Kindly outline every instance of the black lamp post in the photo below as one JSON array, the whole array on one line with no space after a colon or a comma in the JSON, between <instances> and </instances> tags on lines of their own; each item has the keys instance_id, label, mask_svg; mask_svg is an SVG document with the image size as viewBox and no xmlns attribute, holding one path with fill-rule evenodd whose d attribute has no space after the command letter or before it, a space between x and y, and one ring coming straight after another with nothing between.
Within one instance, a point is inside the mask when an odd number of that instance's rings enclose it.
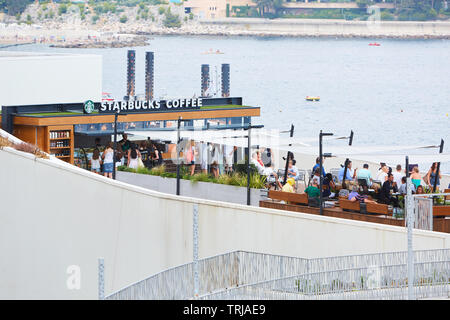
<instances>
[{"instance_id":1,"label":"black lamp post","mask_svg":"<svg viewBox=\"0 0 450 320\"><path fill-rule=\"evenodd\" d=\"M258 125L252 126L251 123L251 117L248 124L248 126L243 130L248 130L248 133L247 137L248 141L247 150L247 164L246 162L247 168L247 205L250 205L250 199L251 201L250 194L250 183L251 171L250 160L251 152L250 154L251 148L251 129L254 128L261 128L264 126L262 125Z\"/></svg>"},{"instance_id":2,"label":"black lamp post","mask_svg":"<svg viewBox=\"0 0 450 320\"><path fill-rule=\"evenodd\" d=\"M323 133L321 129L319 136L319 173L320 171L319 178L319 197L320 215L323 215L323 193L322 195L323 179L324 178L322 175L323 168L322 164L324 155L323 156L322 149L322 137L325 136L331 136L334 134L332 133ZM328 156L332 156L329 153L325 155Z\"/></svg>"},{"instance_id":3,"label":"black lamp post","mask_svg":"<svg viewBox=\"0 0 450 320\"><path fill-rule=\"evenodd\" d=\"M250 199L251 195L250 188L250 176L251 174L250 169L251 171L250 164L250 160L251 140L251 127L252 129L251 123L251 119L250 117L248 131L248 137L247 135L248 140L247 153L247 205L250 205Z\"/></svg>"},{"instance_id":4,"label":"black lamp post","mask_svg":"<svg viewBox=\"0 0 450 320\"><path fill-rule=\"evenodd\" d=\"M117 140L117 132L118 118L119 114L117 111L114 115L114 140L113 159L113 172L112 176L115 181L116 178L116 158Z\"/></svg>"},{"instance_id":5,"label":"black lamp post","mask_svg":"<svg viewBox=\"0 0 450 320\"><path fill-rule=\"evenodd\" d=\"M287 180L287 176L288 170L289 161L292 157L293 158L292 154L289 150L287 153L287 155L285 169L284 178L283 183L285 184ZM295 125L291 124L290 135L291 139L293 136L294 130L294 126ZM288 145L291 146L291 144Z\"/></svg>"},{"instance_id":6,"label":"black lamp post","mask_svg":"<svg viewBox=\"0 0 450 320\"><path fill-rule=\"evenodd\" d=\"M180 148L179 150L180 143L182 139L180 137L180 132L181 122L188 122L191 120L183 120L180 116L177 121L177 137L176 152L177 156L176 163L176 195L180 195Z\"/></svg>"},{"instance_id":7,"label":"black lamp post","mask_svg":"<svg viewBox=\"0 0 450 320\"><path fill-rule=\"evenodd\" d=\"M436 176L433 187L433 192L435 192L436 191L437 183L439 176L440 166L440 162L438 162L437 165L436 172ZM442 138L441 141L440 146L439 153L443 153L444 141Z\"/></svg>"},{"instance_id":8,"label":"black lamp post","mask_svg":"<svg viewBox=\"0 0 450 320\"><path fill-rule=\"evenodd\" d=\"M342 183L342 187L345 188L346 188L345 180L347 172L348 162L349 164L349 160L347 157L344 164L344 171ZM354 134L352 130L351 131L349 138L349 146L351 146L352 145L353 137Z\"/></svg>"},{"instance_id":9,"label":"black lamp post","mask_svg":"<svg viewBox=\"0 0 450 320\"><path fill-rule=\"evenodd\" d=\"M180 138L180 133L181 117L179 117L177 121L177 138L176 153L177 157L176 161L176 195L180 195L180 152L179 148Z\"/></svg>"}]
</instances>

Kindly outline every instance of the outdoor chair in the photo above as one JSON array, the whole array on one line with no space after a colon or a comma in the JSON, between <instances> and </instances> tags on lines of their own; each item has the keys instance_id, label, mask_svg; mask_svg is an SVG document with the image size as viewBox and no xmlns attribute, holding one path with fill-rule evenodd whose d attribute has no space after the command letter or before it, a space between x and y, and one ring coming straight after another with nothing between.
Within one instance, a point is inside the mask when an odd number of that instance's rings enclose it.
<instances>
[{"instance_id":1,"label":"outdoor chair","mask_svg":"<svg viewBox=\"0 0 450 320\"><path fill-rule=\"evenodd\" d=\"M357 179L358 183L359 186L364 187L364 186L368 187L367 182L367 180L365 179Z\"/></svg>"},{"instance_id":2,"label":"outdoor chair","mask_svg":"<svg viewBox=\"0 0 450 320\"><path fill-rule=\"evenodd\" d=\"M362 191L364 187L367 187L368 188L367 180L365 179L357 179L358 187L359 185L359 190Z\"/></svg>"},{"instance_id":3,"label":"outdoor chair","mask_svg":"<svg viewBox=\"0 0 450 320\"><path fill-rule=\"evenodd\" d=\"M278 169L277 173L279 181L284 185L285 183L284 178L285 170L283 169Z\"/></svg>"},{"instance_id":4,"label":"outdoor chair","mask_svg":"<svg viewBox=\"0 0 450 320\"><path fill-rule=\"evenodd\" d=\"M319 207L319 199L317 198L308 198L308 206L315 207Z\"/></svg>"},{"instance_id":5,"label":"outdoor chair","mask_svg":"<svg viewBox=\"0 0 450 320\"><path fill-rule=\"evenodd\" d=\"M310 185L312 177L312 170L308 169L307 171L306 169L308 176L308 186Z\"/></svg>"},{"instance_id":6,"label":"outdoor chair","mask_svg":"<svg viewBox=\"0 0 450 320\"><path fill-rule=\"evenodd\" d=\"M336 168L332 168L331 170L330 168L330 172L333 178L333 180L336 184L338 182L338 178L339 172L340 169Z\"/></svg>"},{"instance_id":7,"label":"outdoor chair","mask_svg":"<svg viewBox=\"0 0 450 320\"><path fill-rule=\"evenodd\" d=\"M306 171L304 170L298 170L298 174L297 181L303 181L306 186Z\"/></svg>"}]
</instances>

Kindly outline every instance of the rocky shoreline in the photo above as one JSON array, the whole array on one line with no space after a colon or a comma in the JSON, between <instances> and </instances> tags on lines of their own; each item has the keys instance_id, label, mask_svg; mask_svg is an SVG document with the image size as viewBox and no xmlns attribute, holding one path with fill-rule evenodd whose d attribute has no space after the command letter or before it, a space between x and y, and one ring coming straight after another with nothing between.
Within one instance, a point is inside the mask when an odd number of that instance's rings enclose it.
<instances>
[{"instance_id":1,"label":"rocky shoreline","mask_svg":"<svg viewBox=\"0 0 450 320\"><path fill-rule=\"evenodd\" d=\"M137 36L130 39L123 40L103 41L87 42L79 41L81 42L62 43L50 44L50 47L57 48L118 48L131 47L148 46L148 37L144 36Z\"/></svg>"},{"instance_id":2,"label":"rocky shoreline","mask_svg":"<svg viewBox=\"0 0 450 320\"><path fill-rule=\"evenodd\" d=\"M422 34L394 32L390 31L385 34L373 34L366 32L363 28L342 32L336 26L328 27L320 32L313 32L286 23L282 24L283 29L278 25L256 23L245 28L240 24L235 25L231 24L194 22L183 25L179 28L169 28L149 24L145 25L139 24L115 24L99 26L76 26L65 24L51 24L43 26L8 24L0 24L0 43L8 45L37 43L46 44L55 48L117 48L147 46L150 36L206 36L229 37L283 37L306 38L346 38L379 39L424 40L446 39L450 41L450 34Z\"/></svg>"},{"instance_id":3,"label":"rocky shoreline","mask_svg":"<svg viewBox=\"0 0 450 320\"><path fill-rule=\"evenodd\" d=\"M414 35L379 35L357 34L338 34L340 33L332 34L309 34L291 33L281 32L239 31L197 31L175 30L158 30L160 31L146 32L136 32L137 35L145 35L149 36L156 35L167 36L165 35L181 36L179 35L188 36L222 36L226 37L233 36L244 37L248 36L259 37L280 37L303 38L352 38L375 39L385 39L424 40L441 39L450 40L450 35L420 35L422 36Z\"/></svg>"},{"instance_id":4,"label":"rocky shoreline","mask_svg":"<svg viewBox=\"0 0 450 320\"><path fill-rule=\"evenodd\" d=\"M52 10L57 13L58 4L47 5L48 9L38 4L30 4L20 18L0 14L0 44L12 45L30 43L46 44L56 48L115 48L148 46L148 36L204 36L227 37L255 37L338 38L434 40L435 39L450 39L450 21L380 21L376 22L321 19L295 19L291 18L275 19L251 18L218 18L209 20L201 19L193 15L185 13L183 6L174 4L162 5L129 7L119 6L116 13L105 13L97 15L92 9L82 17L77 6L71 6L67 13L49 17L45 14ZM180 18L180 28L170 28L166 27L164 11L169 10ZM142 10L146 10L144 19ZM121 20L125 16L126 23Z\"/></svg>"}]
</instances>

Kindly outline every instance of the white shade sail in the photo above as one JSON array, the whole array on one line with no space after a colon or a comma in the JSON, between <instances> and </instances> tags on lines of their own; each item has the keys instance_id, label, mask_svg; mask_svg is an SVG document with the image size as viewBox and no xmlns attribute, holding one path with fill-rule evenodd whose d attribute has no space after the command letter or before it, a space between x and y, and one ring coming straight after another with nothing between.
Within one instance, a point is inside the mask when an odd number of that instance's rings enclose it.
<instances>
[{"instance_id":1,"label":"white shade sail","mask_svg":"<svg viewBox=\"0 0 450 320\"><path fill-rule=\"evenodd\" d=\"M330 153L334 156L341 157L350 157L354 155L361 154L371 154L387 152L392 151L396 151L414 150L428 148L436 148L439 146L425 145L419 145L397 146L384 146L380 145L368 146L347 146L327 146L323 148L323 152ZM305 147L293 146L288 149L292 152L300 153L301 154L318 155L320 149L316 146Z\"/></svg>"},{"instance_id":2,"label":"white shade sail","mask_svg":"<svg viewBox=\"0 0 450 320\"><path fill-rule=\"evenodd\" d=\"M226 145L231 145L239 147L247 147L248 143L247 134L248 136L248 130L238 130L226 129L224 130L198 130L194 131L190 130L180 130L180 137L184 139L207 142ZM251 142L252 146L257 146L267 148L282 148L288 148L288 144L291 143L295 145L304 147L309 145L293 138L285 137L286 135L273 130L259 129L251 129ZM155 140L159 140L170 141L175 143L177 139L177 131L126 131L126 133L130 135L148 138Z\"/></svg>"},{"instance_id":3,"label":"white shade sail","mask_svg":"<svg viewBox=\"0 0 450 320\"><path fill-rule=\"evenodd\" d=\"M411 150L430 149L435 149L439 147L435 145L411 145L389 146L382 145L366 146L331 146L327 145L324 149L324 152L329 153L336 157L347 157L351 159L359 160L378 163L384 162L390 165L400 164L405 162L405 156L409 154L409 163L418 163L445 162L450 161L450 154L439 154L434 150L430 150L430 154L411 154ZM318 155L318 146L312 146L305 143L305 141L318 141L313 138L300 138L287 136L286 132L282 133L276 130L260 129L251 129L251 147L268 148L281 151L289 151L300 154L313 155ZM189 140L200 141L224 145L230 145L244 148L248 146L248 130L241 130L225 129L223 130L180 130L180 137ZM175 143L177 139L177 131L169 130L164 130L158 131L125 131L129 135L149 138L153 140L157 140L170 141ZM348 137L338 136L325 137L331 139L343 139Z\"/></svg>"},{"instance_id":4,"label":"white shade sail","mask_svg":"<svg viewBox=\"0 0 450 320\"><path fill-rule=\"evenodd\" d=\"M398 155L388 154L360 154L352 155L351 159L359 160L378 163L383 162L392 167L398 164L404 164L406 155L408 155L409 159L409 163L414 164L421 164L437 162L450 162L450 154L443 154L432 154L434 155L426 154L419 154L421 155L413 154L402 154Z\"/></svg>"}]
</instances>

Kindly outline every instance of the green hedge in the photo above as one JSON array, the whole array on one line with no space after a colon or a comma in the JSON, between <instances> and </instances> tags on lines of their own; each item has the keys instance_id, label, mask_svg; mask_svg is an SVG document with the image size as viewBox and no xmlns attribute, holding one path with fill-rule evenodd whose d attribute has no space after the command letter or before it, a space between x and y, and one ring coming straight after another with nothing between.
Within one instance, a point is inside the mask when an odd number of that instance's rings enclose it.
<instances>
[{"instance_id":1,"label":"green hedge","mask_svg":"<svg viewBox=\"0 0 450 320\"><path fill-rule=\"evenodd\" d=\"M209 174L202 173L194 174L192 177L188 172L187 168L183 166L181 170L181 179L189 180L194 183L199 181L245 187L247 186L247 176L243 169L241 171L237 171L231 174L223 174L216 178ZM176 173L164 171L166 166L162 165L151 169L145 168L132 169L126 166L118 166L116 170L121 171L141 174L145 174L170 178L176 178ZM253 188L260 189L265 188L266 181L266 177L260 175L256 172L252 172L250 176L250 187Z\"/></svg>"}]
</instances>

